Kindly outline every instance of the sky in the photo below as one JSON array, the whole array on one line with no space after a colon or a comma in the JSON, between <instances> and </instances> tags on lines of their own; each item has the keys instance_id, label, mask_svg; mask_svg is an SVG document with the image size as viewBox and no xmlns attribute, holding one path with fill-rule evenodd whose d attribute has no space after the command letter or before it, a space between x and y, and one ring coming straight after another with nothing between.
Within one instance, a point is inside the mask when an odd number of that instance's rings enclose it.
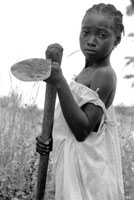
<instances>
[{"instance_id":1,"label":"sky","mask_svg":"<svg viewBox=\"0 0 134 200\"><path fill-rule=\"evenodd\" d=\"M128 34L134 31L132 24L134 24L134 17L130 17L126 16L126 7L130 4L130 0L105 0L101 1L97 0L49 0L0 0L0 73L0 96L9 95L12 89L22 95L22 102L29 104L35 102L42 109L44 105L45 91L45 82L23 82L18 80L11 74L10 69L12 65L19 61L30 58L45 58L45 51L48 45L55 43L59 43L63 46L64 50L63 58L61 67L66 78L69 82L74 75L77 75L84 66L84 57L80 51L71 55L70 54L80 49L79 44L79 37L81 22L86 10L94 4L103 2L106 3L113 3L124 15L125 36L122 37L122 40L118 47L112 52L111 61L112 65L117 75L118 79L117 90L114 105L122 104L125 105L134 105L134 88L131 88L132 80L127 80L123 78L124 75L133 73L134 69L132 65L125 67L126 61L123 57L128 56L133 56L134 48L134 37L128 37Z\"/></svg>"}]
</instances>

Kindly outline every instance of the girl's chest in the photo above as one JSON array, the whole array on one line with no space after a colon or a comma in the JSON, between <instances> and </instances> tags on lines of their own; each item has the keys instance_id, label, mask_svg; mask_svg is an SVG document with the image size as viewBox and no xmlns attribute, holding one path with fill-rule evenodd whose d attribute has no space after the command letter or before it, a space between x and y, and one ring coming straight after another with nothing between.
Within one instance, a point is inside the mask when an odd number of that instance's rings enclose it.
<instances>
[{"instance_id":1,"label":"girl's chest","mask_svg":"<svg viewBox=\"0 0 134 200\"><path fill-rule=\"evenodd\" d=\"M76 75L75 81L84 85L88 87L90 87L91 82L95 74L96 70L97 69L91 69L93 68L89 69L91 68L87 69L83 69L78 75L77 77Z\"/></svg>"}]
</instances>

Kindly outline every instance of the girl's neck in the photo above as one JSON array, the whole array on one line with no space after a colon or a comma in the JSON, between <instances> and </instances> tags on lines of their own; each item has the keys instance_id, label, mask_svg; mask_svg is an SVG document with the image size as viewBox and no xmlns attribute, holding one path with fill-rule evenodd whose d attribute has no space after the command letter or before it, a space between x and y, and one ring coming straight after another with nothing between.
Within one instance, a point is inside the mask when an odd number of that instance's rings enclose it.
<instances>
[{"instance_id":1,"label":"girl's neck","mask_svg":"<svg viewBox=\"0 0 134 200\"><path fill-rule=\"evenodd\" d=\"M98 61L94 60L85 60L85 68L91 67L89 68L97 68L102 67L106 66L104 67L109 66L111 66L110 61L110 60L108 57L107 59L103 59Z\"/></svg>"}]
</instances>

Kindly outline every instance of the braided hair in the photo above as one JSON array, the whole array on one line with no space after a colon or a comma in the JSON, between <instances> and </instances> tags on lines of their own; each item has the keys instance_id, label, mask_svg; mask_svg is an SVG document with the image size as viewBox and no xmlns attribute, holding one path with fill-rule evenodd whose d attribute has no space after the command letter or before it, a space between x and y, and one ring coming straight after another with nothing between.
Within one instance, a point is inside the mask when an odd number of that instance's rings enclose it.
<instances>
[{"instance_id":1,"label":"braided hair","mask_svg":"<svg viewBox=\"0 0 134 200\"><path fill-rule=\"evenodd\" d=\"M117 10L115 6L111 4L107 4L101 3L100 4L96 4L94 5L86 11L86 14L90 12L98 12L99 14L103 14L105 15L113 18L114 26L115 26L114 30L116 30L116 33L120 35L121 37L122 31L124 35L124 26L122 21L124 20L122 19L123 17L122 13L118 10Z\"/></svg>"}]
</instances>

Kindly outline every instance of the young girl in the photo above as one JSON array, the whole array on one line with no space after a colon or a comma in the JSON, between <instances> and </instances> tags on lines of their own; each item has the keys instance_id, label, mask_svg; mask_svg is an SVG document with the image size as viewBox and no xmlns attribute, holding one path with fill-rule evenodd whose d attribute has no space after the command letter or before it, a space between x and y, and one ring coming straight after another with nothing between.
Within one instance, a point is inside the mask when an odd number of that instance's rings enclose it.
<instances>
[{"instance_id":1,"label":"young girl","mask_svg":"<svg viewBox=\"0 0 134 200\"><path fill-rule=\"evenodd\" d=\"M122 23L122 14L113 5L109 4L107 5L102 3L93 6L93 7L87 10L82 22L80 37L80 48L85 57L85 65L83 69L75 79L68 85L66 80L58 63L52 63L52 73L50 78L45 81L53 85L54 85L57 91L59 99L59 103L56 109L53 128L53 157L55 184L55 200L123 200L124 196L122 172L121 163L120 148L117 127L113 108L112 104L114 99L117 79L114 71L110 63L110 56L113 50L121 41L121 35L124 30L124 27ZM39 136L37 139L37 151L42 154L49 151L49 140L42 146L43 142Z\"/></svg>"}]
</instances>

